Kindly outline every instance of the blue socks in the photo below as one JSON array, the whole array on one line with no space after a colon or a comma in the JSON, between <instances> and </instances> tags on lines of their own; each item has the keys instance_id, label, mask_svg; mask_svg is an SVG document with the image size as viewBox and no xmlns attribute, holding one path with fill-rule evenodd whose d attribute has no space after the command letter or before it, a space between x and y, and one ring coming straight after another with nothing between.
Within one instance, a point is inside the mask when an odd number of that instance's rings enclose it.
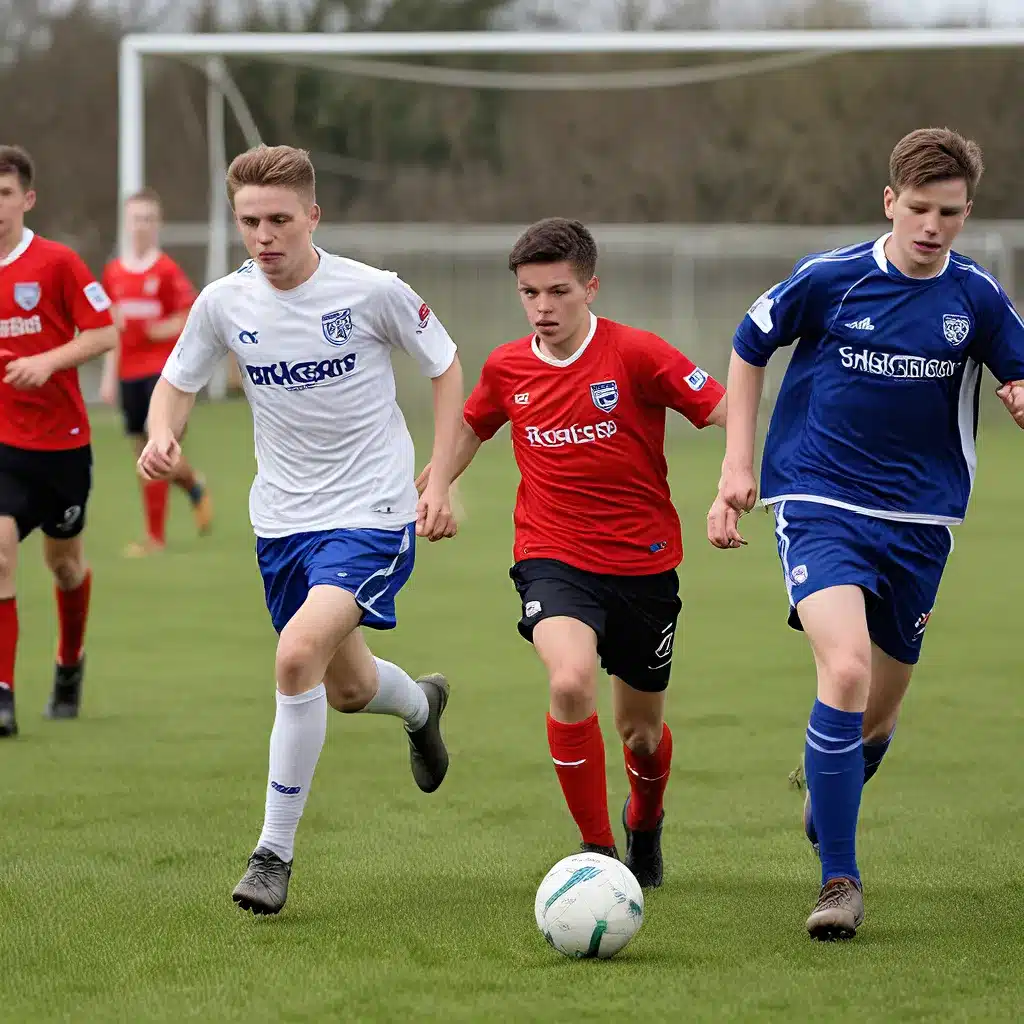
<instances>
[{"instance_id":1,"label":"blue socks","mask_svg":"<svg viewBox=\"0 0 1024 1024\"><path fill-rule=\"evenodd\" d=\"M816 700L812 709L806 735L804 766L811 795L812 818L817 835L822 866L822 884L835 877L848 877L860 881L855 854L855 836L862 789L867 771L862 741L863 713L841 711ZM882 758L880 753L874 764L875 769Z\"/></svg>"},{"instance_id":2,"label":"blue socks","mask_svg":"<svg viewBox=\"0 0 1024 1024\"><path fill-rule=\"evenodd\" d=\"M863 748L864 772L864 779L865 783L875 774L893 738L895 729L888 737L880 742L872 743L864 743Z\"/></svg>"}]
</instances>

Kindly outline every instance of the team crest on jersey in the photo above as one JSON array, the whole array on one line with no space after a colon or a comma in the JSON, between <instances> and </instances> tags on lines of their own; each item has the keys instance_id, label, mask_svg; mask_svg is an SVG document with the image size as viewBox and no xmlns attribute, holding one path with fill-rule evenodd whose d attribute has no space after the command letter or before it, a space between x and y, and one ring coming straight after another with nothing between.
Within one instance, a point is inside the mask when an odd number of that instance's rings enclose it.
<instances>
[{"instance_id":1,"label":"team crest on jersey","mask_svg":"<svg viewBox=\"0 0 1024 1024\"><path fill-rule=\"evenodd\" d=\"M971 321L965 314L943 314L943 332L945 339L950 345L957 347L965 341L971 329Z\"/></svg>"},{"instance_id":2,"label":"team crest on jersey","mask_svg":"<svg viewBox=\"0 0 1024 1024\"><path fill-rule=\"evenodd\" d=\"M331 344L340 347L347 342L353 330L353 326L350 308L340 309L322 315L322 328L325 339Z\"/></svg>"},{"instance_id":3,"label":"team crest on jersey","mask_svg":"<svg viewBox=\"0 0 1024 1024\"><path fill-rule=\"evenodd\" d=\"M610 412L616 407L619 399L619 391L615 379L590 384L591 397L596 407L603 412Z\"/></svg>"},{"instance_id":4,"label":"team crest on jersey","mask_svg":"<svg viewBox=\"0 0 1024 1024\"><path fill-rule=\"evenodd\" d=\"M144 280L143 287L143 293L149 297L158 293L160 286L160 278L153 276L149 276Z\"/></svg>"},{"instance_id":5,"label":"team crest on jersey","mask_svg":"<svg viewBox=\"0 0 1024 1024\"><path fill-rule=\"evenodd\" d=\"M27 312L32 311L39 303L41 296L41 285L37 282L17 282L14 286L14 299L18 306Z\"/></svg>"}]
</instances>

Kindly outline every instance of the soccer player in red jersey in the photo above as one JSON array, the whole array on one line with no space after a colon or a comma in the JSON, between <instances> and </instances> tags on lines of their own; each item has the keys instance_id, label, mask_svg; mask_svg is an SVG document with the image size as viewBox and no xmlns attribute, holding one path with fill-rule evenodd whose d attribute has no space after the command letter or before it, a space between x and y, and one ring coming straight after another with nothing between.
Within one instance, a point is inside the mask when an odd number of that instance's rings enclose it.
<instances>
[{"instance_id":1,"label":"soccer player in red jersey","mask_svg":"<svg viewBox=\"0 0 1024 1024\"><path fill-rule=\"evenodd\" d=\"M531 226L516 243L508 262L534 334L498 347L489 357L465 406L456 475L465 470L481 445L506 422L511 423L513 450L521 475L515 511L514 565L509 572L522 600L521 636L532 642L548 673L551 693L547 729L550 752L568 807L580 830L584 849L618 857L608 809L604 745L595 709L598 663L612 676L615 725L623 743L629 793L623 812L627 865L644 888L661 885L663 798L670 769L672 737L662 715L680 604L676 568L682 559L681 526L670 496L664 447L666 408L677 410L697 427L725 424L724 388L670 344L654 334L593 316L590 307L598 292L596 244L588 230L576 220L548 219ZM429 465L417 483L426 486Z\"/></svg>"},{"instance_id":2,"label":"soccer player in red jersey","mask_svg":"<svg viewBox=\"0 0 1024 1024\"><path fill-rule=\"evenodd\" d=\"M42 527L44 558L56 581L59 633L54 688L46 711L50 718L75 718L79 707L84 665L84 642L91 584L81 536L91 484L90 426L76 368L117 343L106 294L79 256L65 246L37 236L23 224L35 201L33 160L18 146L0 146L0 736L16 735L14 676L18 629L15 578L19 542L36 528Z\"/></svg>"},{"instance_id":3,"label":"soccer player in red jersey","mask_svg":"<svg viewBox=\"0 0 1024 1024\"><path fill-rule=\"evenodd\" d=\"M106 266L102 281L114 304L114 317L119 330L119 346L106 356L101 392L104 401L112 405L119 400L126 432L133 442L136 460L145 446L146 422L151 394L182 330L196 290L180 267L158 245L163 210L157 192L146 188L125 201L126 253ZM146 523L146 542L129 546L125 553L136 558L165 548L170 480L141 481ZM172 481L188 495L200 535L208 532L212 523L212 504L202 479L183 457L179 460Z\"/></svg>"}]
</instances>

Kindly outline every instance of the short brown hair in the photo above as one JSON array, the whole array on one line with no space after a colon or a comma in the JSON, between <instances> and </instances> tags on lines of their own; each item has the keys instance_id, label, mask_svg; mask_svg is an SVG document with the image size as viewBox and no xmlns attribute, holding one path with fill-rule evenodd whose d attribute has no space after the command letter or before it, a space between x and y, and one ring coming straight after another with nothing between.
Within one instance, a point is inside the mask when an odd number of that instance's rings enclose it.
<instances>
[{"instance_id":1,"label":"short brown hair","mask_svg":"<svg viewBox=\"0 0 1024 1024\"><path fill-rule=\"evenodd\" d=\"M16 145L0 145L0 175L16 174L23 191L27 191L32 188L35 175L34 163L26 150Z\"/></svg>"},{"instance_id":2,"label":"short brown hair","mask_svg":"<svg viewBox=\"0 0 1024 1024\"><path fill-rule=\"evenodd\" d=\"M229 199L233 202L238 189L248 185L289 187L298 192L311 203L315 201L315 173L308 151L289 146L269 146L261 144L235 157L228 168L226 180Z\"/></svg>"},{"instance_id":3,"label":"short brown hair","mask_svg":"<svg viewBox=\"0 0 1024 1024\"><path fill-rule=\"evenodd\" d=\"M580 221L561 218L546 218L531 225L518 239L509 257L509 268L514 274L521 266L532 263L544 263L569 262L580 282L588 282L595 274L598 256L596 243L591 233Z\"/></svg>"},{"instance_id":4,"label":"short brown hair","mask_svg":"<svg viewBox=\"0 0 1024 1024\"><path fill-rule=\"evenodd\" d=\"M138 201L155 203L158 207L162 207L162 202L159 193L152 187L147 186L140 189L126 198L125 203Z\"/></svg>"},{"instance_id":5,"label":"short brown hair","mask_svg":"<svg viewBox=\"0 0 1024 1024\"><path fill-rule=\"evenodd\" d=\"M934 182L948 180L962 180L966 182L968 199L973 199L984 169L981 150L976 142L968 140L953 130L946 128L927 128L913 131L902 138L893 149L890 159L890 187L898 194L905 189L920 187Z\"/></svg>"}]
</instances>

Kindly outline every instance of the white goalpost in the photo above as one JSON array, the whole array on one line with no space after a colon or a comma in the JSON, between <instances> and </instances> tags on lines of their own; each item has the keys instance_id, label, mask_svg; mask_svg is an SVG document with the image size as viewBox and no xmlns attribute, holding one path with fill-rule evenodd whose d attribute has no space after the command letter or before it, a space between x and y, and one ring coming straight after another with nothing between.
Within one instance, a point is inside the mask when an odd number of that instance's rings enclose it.
<instances>
[{"instance_id":1,"label":"white goalpost","mask_svg":"<svg viewBox=\"0 0 1024 1024\"><path fill-rule=\"evenodd\" d=\"M144 63L148 56L181 59L203 70L207 82L208 216L205 225L193 225L193 236L203 236L206 283L230 272L231 218L223 184L228 158L225 147L226 118L230 113L249 146L261 141L259 129L228 69L228 57L258 57L274 62L396 81L483 89L568 91L654 88L689 84L764 72L857 52L1007 49L1024 46L1024 28L1009 29L942 29L649 32L585 33L509 32L281 34L269 33L201 34L128 34L120 40L118 189L121 200L147 184L145 161L146 120ZM479 70L400 62L400 58L431 56L512 55L521 56L723 54L736 55L737 61L623 71L532 73ZM995 253L1005 272L1012 267L1012 246L1024 245L1024 226L1015 223L1001 226L998 238L990 234L984 239L986 251ZM226 382L222 376L211 387L211 397L222 397ZM463 240L470 249L481 242L470 229ZM651 225L652 234L665 233L668 225Z\"/></svg>"}]
</instances>

